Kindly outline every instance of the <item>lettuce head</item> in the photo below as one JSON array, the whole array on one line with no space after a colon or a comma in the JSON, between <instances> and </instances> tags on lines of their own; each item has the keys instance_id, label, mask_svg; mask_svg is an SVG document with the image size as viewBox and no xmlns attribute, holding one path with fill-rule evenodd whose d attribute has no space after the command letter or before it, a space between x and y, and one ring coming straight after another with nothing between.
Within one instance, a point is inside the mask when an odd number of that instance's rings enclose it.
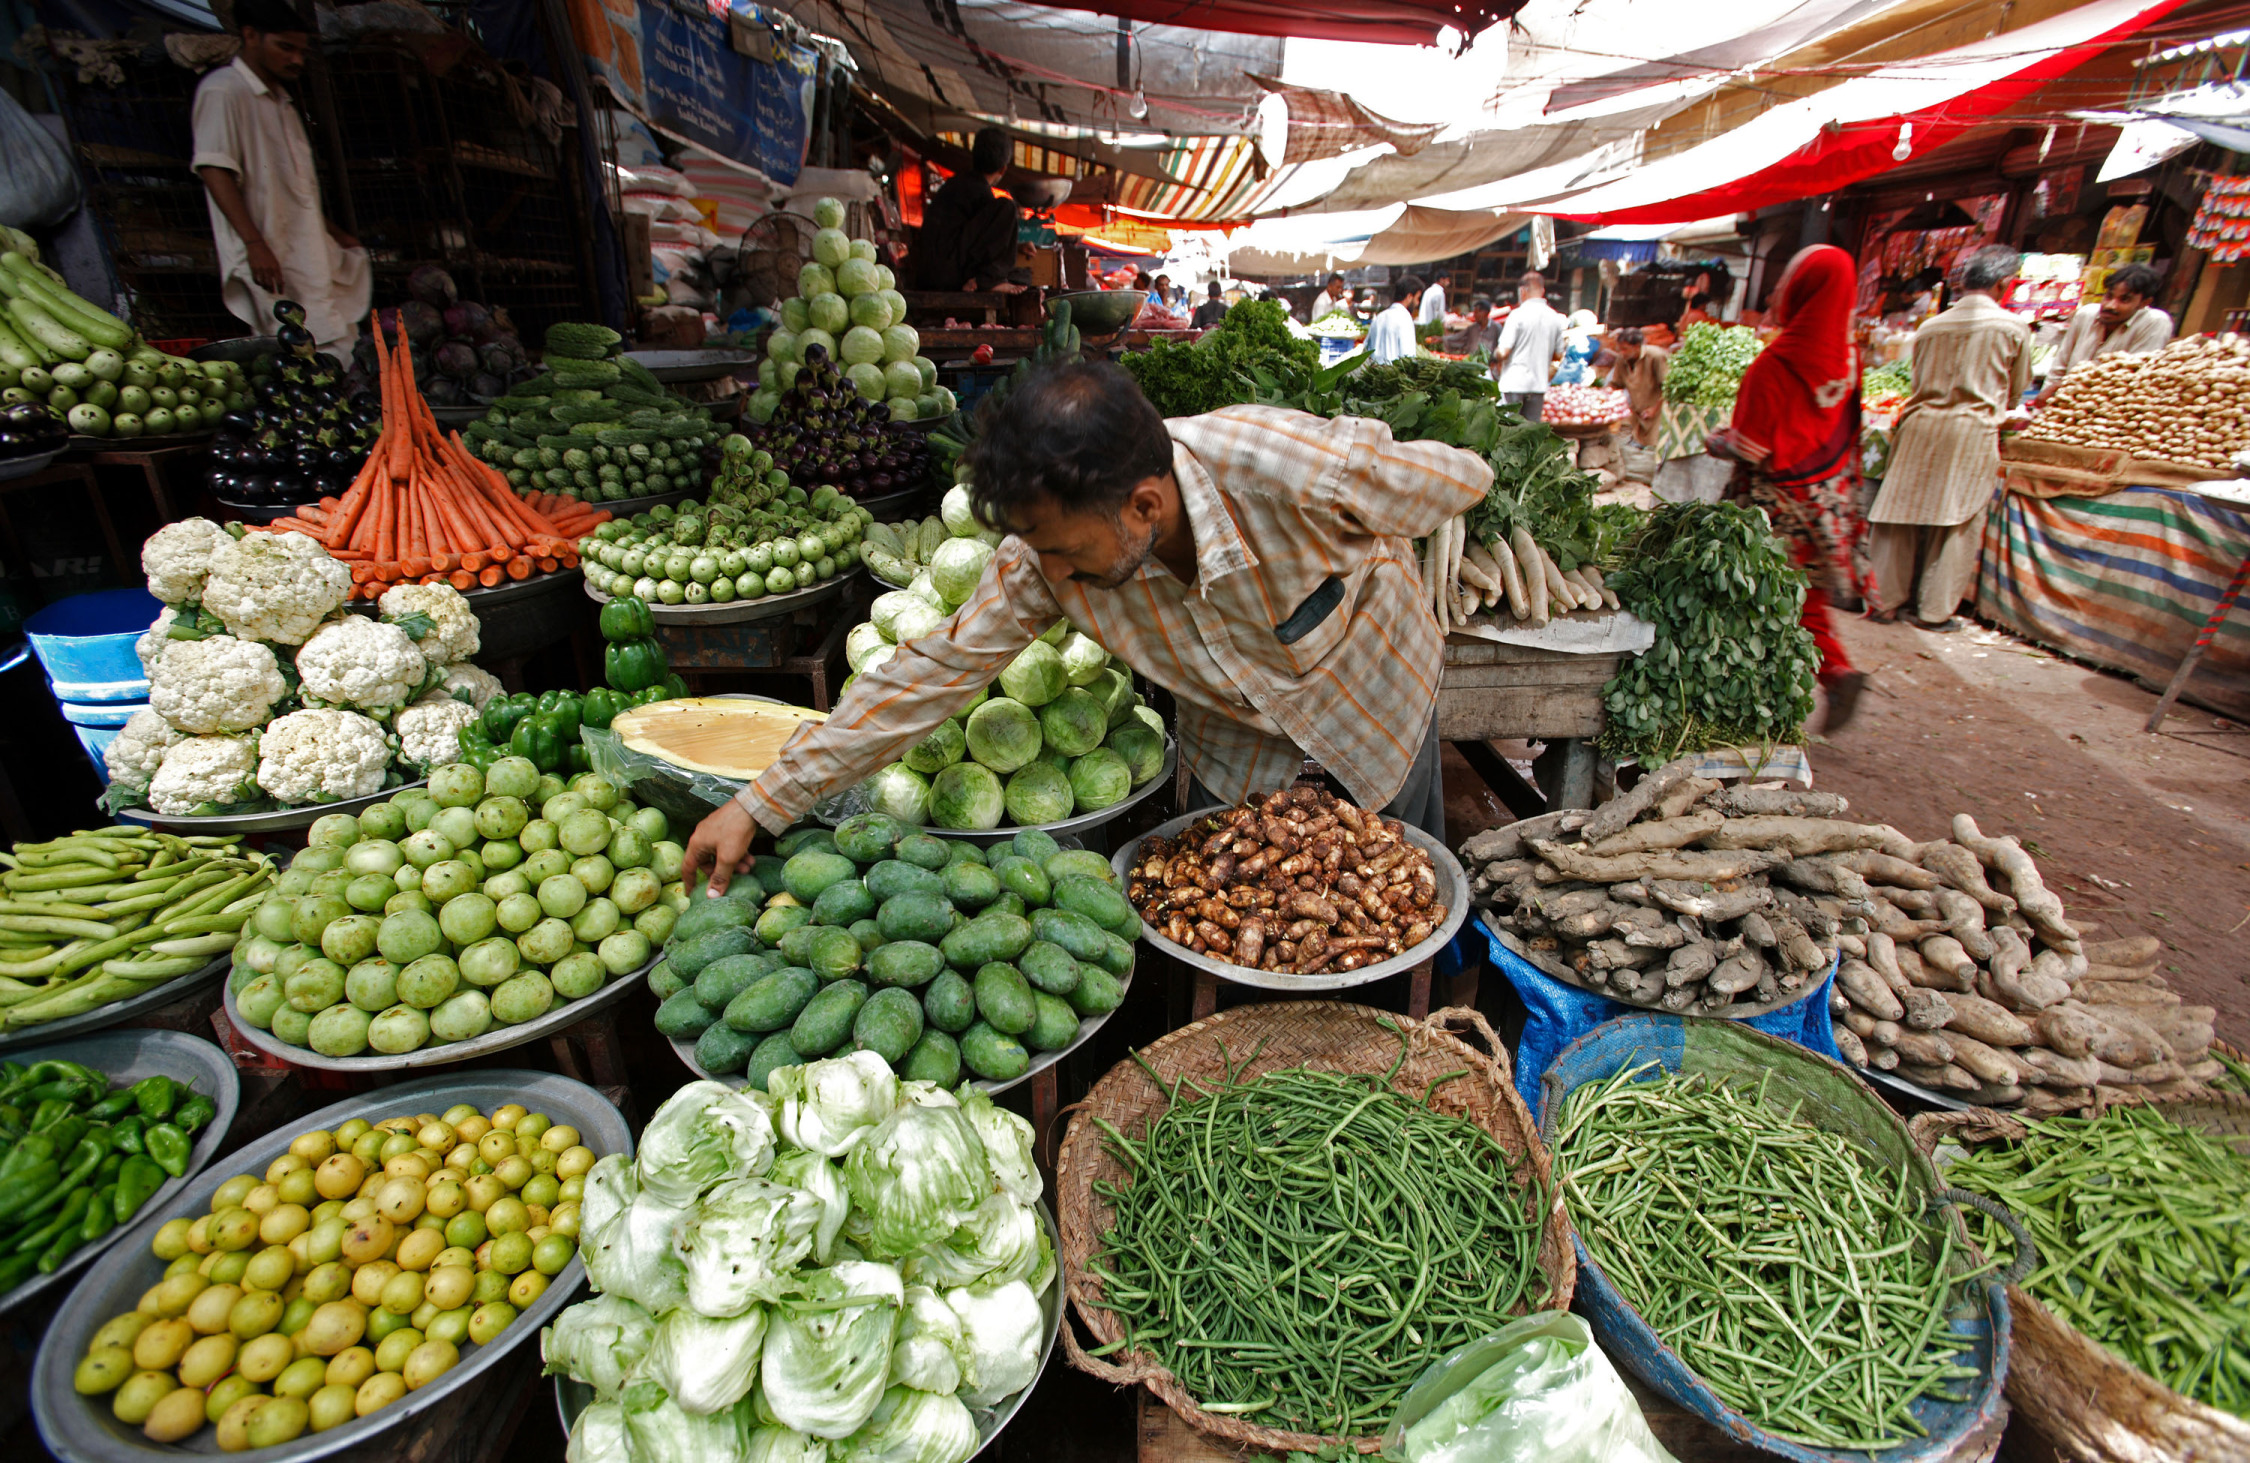
<instances>
[{"instance_id":1,"label":"lettuce head","mask_svg":"<svg viewBox=\"0 0 2250 1463\"><path fill-rule=\"evenodd\" d=\"M686 1303L706 1317L736 1316L759 1301L777 1300L801 1262L812 1254L823 1205L815 1195L757 1178L737 1180L714 1189L682 1226L681 1249L685 1257Z\"/></svg>"},{"instance_id":2,"label":"lettuce head","mask_svg":"<svg viewBox=\"0 0 2250 1463\"><path fill-rule=\"evenodd\" d=\"M983 1089L964 1082L957 1095L963 1113L980 1138L996 1187L1020 1205L1034 1204L1041 1196L1044 1187L1034 1161L1035 1131L1027 1120L997 1105Z\"/></svg>"},{"instance_id":3,"label":"lettuce head","mask_svg":"<svg viewBox=\"0 0 2250 1463\"><path fill-rule=\"evenodd\" d=\"M765 1423L756 1427L749 1435L742 1463L830 1463L832 1455L825 1440L813 1438L777 1423Z\"/></svg>"},{"instance_id":4,"label":"lettuce head","mask_svg":"<svg viewBox=\"0 0 2250 1463\"><path fill-rule=\"evenodd\" d=\"M657 1382L642 1380L629 1385L621 1399L628 1455L633 1460L692 1460L696 1463L737 1463L743 1456L747 1429L740 1409L704 1414L691 1413L677 1404Z\"/></svg>"},{"instance_id":5,"label":"lettuce head","mask_svg":"<svg viewBox=\"0 0 2250 1463\"><path fill-rule=\"evenodd\" d=\"M1044 1320L1038 1300L1026 1282L1018 1281L994 1288L971 1287L948 1291L944 1298L962 1322L966 1343L960 1399L973 1408L989 1407L1029 1385L1039 1369Z\"/></svg>"},{"instance_id":6,"label":"lettuce head","mask_svg":"<svg viewBox=\"0 0 2250 1463\"><path fill-rule=\"evenodd\" d=\"M720 1182L764 1172L772 1164L775 1142L773 1126L764 1107L754 1098L713 1081L698 1081L685 1085L654 1114L641 1137L637 1166L642 1188L671 1204L686 1206Z\"/></svg>"},{"instance_id":7,"label":"lettuce head","mask_svg":"<svg viewBox=\"0 0 2250 1463\"><path fill-rule=\"evenodd\" d=\"M862 1050L840 1057L778 1069L768 1079L768 1092L781 1103L781 1135L792 1146L837 1158L850 1151L866 1133L886 1118L898 1102L898 1081L880 1054Z\"/></svg>"},{"instance_id":8,"label":"lettuce head","mask_svg":"<svg viewBox=\"0 0 2250 1463\"><path fill-rule=\"evenodd\" d=\"M961 1356L966 1346L964 1329L948 1303L929 1285L909 1284L905 1292L905 1303L890 1362L892 1382L930 1392L953 1394L961 1386Z\"/></svg>"},{"instance_id":9,"label":"lettuce head","mask_svg":"<svg viewBox=\"0 0 2250 1463\"><path fill-rule=\"evenodd\" d=\"M898 1386L889 1388L863 1426L837 1446L831 1456L839 1463L963 1463L975 1453L979 1440L977 1425L966 1407L952 1395Z\"/></svg>"},{"instance_id":10,"label":"lettuce head","mask_svg":"<svg viewBox=\"0 0 2250 1463\"><path fill-rule=\"evenodd\" d=\"M572 1428L566 1448L565 1463L630 1463L622 1407L615 1402L600 1401L583 1410Z\"/></svg>"},{"instance_id":11,"label":"lettuce head","mask_svg":"<svg viewBox=\"0 0 2250 1463\"><path fill-rule=\"evenodd\" d=\"M844 1163L855 1209L867 1215L867 1252L879 1257L904 1258L946 1237L973 1212L993 1183L980 1138L959 1107L909 1103L896 1109L859 1142Z\"/></svg>"},{"instance_id":12,"label":"lettuce head","mask_svg":"<svg viewBox=\"0 0 2250 1463\"><path fill-rule=\"evenodd\" d=\"M759 1395L764 1409L780 1423L818 1438L846 1438L868 1419L883 1395L904 1294L903 1281L892 1266L859 1260L801 1274L793 1289L774 1309L761 1363Z\"/></svg>"},{"instance_id":13,"label":"lettuce head","mask_svg":"<svg viewBox=\"0 0 2250 1463\"><path fill-rule=\"evenodd\" d=\"M644 1189L596 1230L588 1228L581 1217L581 1255L590 1283L599 1291L632 1300L654 1317L686 1302L687 1275L676 1248L679 1229L689 1210L667 1204Z\"/></svg>"},{"instance_id":14,"label":"lettuce head","mask_svg":"<svg viewBox=\"0 0 2250 1463\"><path fill-rule=\"evenodd\" d=\"M729 1409L747 1395L755 1381L767 1322L765 1311L754 1306L737 1318L711 1319L683 1307L667 1314L656 1326L638 1376L662 1385L677 1405L689 1413L707 1414Z\"/></svg>"},{"instance_id":15,"label":"lettuce head","mask_svg":"<svg viewBox=\"0 0 2250 1463\"><path fill-rule=\"evenodd\" d=\"M777 1161L767 1177L772 1183L798 1190L818 1200L820 1205L812 1234L814 1260L821 1265L830 1264L835 1241L849 1213L850 1196L842 1173L834 1163L821 1154L809 1151L798 1151L787 1154Z\"/></svg>"},{"instance_id":16,"label":"lettuce head","mask_svg":"<svg viewBox=\"0 0 2250 1463\"><path fill-rule=\"evenodd\" d=\"M599 1401L608 1402L616 1397L650 1345L656 1322L639 1304L620 1295L606 1293L567 1308L539 1335L546 1375L563 1374L592 1386Z\"/></svg>"},{"instance_id":17,"label":"lettuce head","mask_svg":"<svg viewBox=\"0 0 2250 1463\"><path fill-rule=\"evenodd\" d=\"M901 1265L910 1279L944 1290L979 1284L988 1288L1020 1280L1031 1282L1037 1292L1052 1273L1051 1253L1035 1211L1016 1202L1003 1192L989 1195L968 1218L945 1239L916 1253Z\"/></svg>"}]
</instances>

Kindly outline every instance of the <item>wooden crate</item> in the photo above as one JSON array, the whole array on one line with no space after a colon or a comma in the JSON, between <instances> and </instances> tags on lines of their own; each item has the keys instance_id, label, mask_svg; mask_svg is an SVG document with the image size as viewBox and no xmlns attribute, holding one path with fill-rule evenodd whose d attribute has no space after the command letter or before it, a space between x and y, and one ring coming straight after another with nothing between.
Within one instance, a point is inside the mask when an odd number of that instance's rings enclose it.
<instances>
[{"instance_id":1,"label":"wooden crate","mask_svg":"<svg viewBox=\"0 0 2250 1463\"><path fill-rule=\"evenodd\" d=\"M1447 642L1437 708L1439 736L1443 741L1472 742L1521 738L1542 740L1597 737L1603 729L1602 688L1619 673L1621 654L1569 654L1455 636Z\"/></svg>"}]
</instances>

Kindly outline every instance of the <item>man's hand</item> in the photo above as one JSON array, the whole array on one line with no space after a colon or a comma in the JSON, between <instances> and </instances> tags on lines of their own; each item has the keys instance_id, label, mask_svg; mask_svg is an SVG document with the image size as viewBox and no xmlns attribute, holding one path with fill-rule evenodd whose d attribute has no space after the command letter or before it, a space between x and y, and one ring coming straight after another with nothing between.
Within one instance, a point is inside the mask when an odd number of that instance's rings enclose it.
<instances>
[{"instance_id":1,"label":"man's hand","mask_svg":"<svg viewBox=\"0 0 2250 1463\"><path fill-rule=\"evenodd\" d=\"M731 800L700 822L688 844L683 859L682 880L691 885L703 865L710 864L709 891L713 896L724 893L735 874L748 868L752 844L759 830L757 823L739 803Z\"/></svg>"},{"instance_id":2,"label":"man's hand","mask_svg":"<svg viewBox=\"0 0 2250 1463\"><path fill-rule=\"evenodd\" d=\"M271 294L280 295L287 289L279 259L262 238L251 238L246 241L247 257L253 279L259 287Z\"/></svg>"}]
</instances>

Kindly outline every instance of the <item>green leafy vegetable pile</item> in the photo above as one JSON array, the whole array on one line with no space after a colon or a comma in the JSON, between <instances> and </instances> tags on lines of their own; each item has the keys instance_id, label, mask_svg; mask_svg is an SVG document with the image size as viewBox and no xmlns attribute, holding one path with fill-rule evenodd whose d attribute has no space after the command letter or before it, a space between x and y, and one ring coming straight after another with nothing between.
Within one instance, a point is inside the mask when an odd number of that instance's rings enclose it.
<instances>
[{"instance_id":1,"label":"green leafy vegetable pile","mask_svg":"<svg viewBox=\"0 0 2250 1463\"><path fill-rule=\"evenodd\" d=\"M1691 326L1670 357L1663 388L1666 400L1708 407L1732 407L1744 372L1762 348L1755 332L1747 328L1702 324Z\"/></svg>"},{"instance_id":2,"label":"green leafy vegetable pile","mask_svg":"<svg viewBox=\"0 0 2250 1463\"><path fill-rule=\"evenodd\" d=\"M1604 691L1607 725L1599 745L1614 756L1636 756L1645 767L1709 747L1794 741L1812 709L1817 652L1810 634L1799 625L1806 580L1759 511L1739 504L1684 503L1661 506L1631 545L1625 567L1607 578L1626 609L1655 625L1654 646L1631 660Z\"/></svg>"},{"instance_id":3,"label":"green leafy vegetable pile","mask_svg":"<svg viewBox=\"0 0 2250 1463\"><path fill-rule=\"evenodd\" d=\"M1193 344L1157 343L1149 352L1126 354L1122 363L1164 417L1191 416L1258 399L1258 371L1290 380L1317 369L1319 350L1314 343L1290 334L1285 307L1276 299L1243 301L1230 309L1220 325Z\"/></svg>"},{"instance_id":4,"label":"green leafy vegetable pile","mask_svg":"<svg viewBox=\"0 0 2250 1463\"><path fill-rule=\"evenodd\" d=\"M1888 395L1904 396L1912 390L1911 368L1908 360L1900 358L1863 372L1862 394L1865 399Z\"/></svg>"}]
</instances>

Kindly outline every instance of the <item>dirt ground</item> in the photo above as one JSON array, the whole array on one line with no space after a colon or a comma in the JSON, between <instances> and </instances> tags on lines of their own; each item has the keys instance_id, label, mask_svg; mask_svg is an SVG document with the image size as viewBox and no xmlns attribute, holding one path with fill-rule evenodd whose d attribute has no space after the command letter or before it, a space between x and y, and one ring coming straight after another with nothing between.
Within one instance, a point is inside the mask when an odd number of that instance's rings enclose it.
<instances>
[{"instance_id":1,"label":"dirt ground","mask_svg":"<svg viewBox=\"0 0 2250 1463\"><path fill-rule=\"evenodd\" d=\"M2127 677L2094 669L1980 625L1943 635L1852 616L1841 629L1855 664L1872 676L1854 719L1831 738L1814 729L1807 742L1817 787L1847 795L1853 815L1890 823L1917 840L1945 836L1955 813L1967 812L1987 834L2011 834L2022 840L2076 921L2102 939L2151 933L2165 942L2164 975L2188 1003L2214 1006L2220 1037L2250 1047L2250 797L2250 727L2177 703L2160 736L2142 730L2158 697ZM1448 833L1453 840L1511 818L1456 755L1447 757Z\"/></svg>"}]
</instances>

